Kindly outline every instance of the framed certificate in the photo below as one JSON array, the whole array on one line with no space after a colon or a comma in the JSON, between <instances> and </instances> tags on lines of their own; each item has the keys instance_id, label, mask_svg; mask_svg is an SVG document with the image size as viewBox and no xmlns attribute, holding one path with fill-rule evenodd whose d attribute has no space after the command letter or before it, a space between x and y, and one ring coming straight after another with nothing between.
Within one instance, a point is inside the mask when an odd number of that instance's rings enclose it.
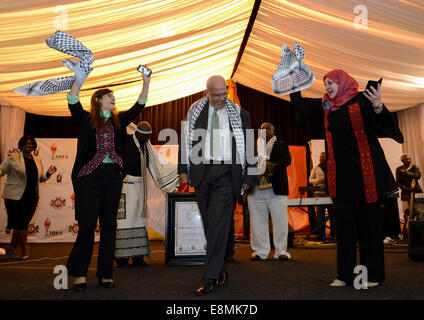
<instances>
[{"instance_id":1,"label":"framed certificate","mask_svg":"<svg viewBox=\"0 0 424 320\"><path fill-rule=\"evenodd\" d=\"M206 254L206 241L201 216L194 193L186 192L182 193L176 192L174 193L167 193L166 206L166 231L165 262L166 265L203 265Z\"/></svg>"}]
</instances>

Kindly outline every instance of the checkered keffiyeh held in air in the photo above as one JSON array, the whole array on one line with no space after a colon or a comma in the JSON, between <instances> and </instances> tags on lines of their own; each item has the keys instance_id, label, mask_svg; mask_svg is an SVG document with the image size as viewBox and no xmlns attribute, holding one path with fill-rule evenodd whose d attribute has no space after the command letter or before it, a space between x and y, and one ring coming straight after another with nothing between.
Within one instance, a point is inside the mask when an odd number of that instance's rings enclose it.
<instances>
[{"instance_id":1,"label":"checkered keffiyeh held in air","mask_svg":"<svg viewBox=\"0 0 424 320\"><path fill-rule=\"evenodd\" d=\"M29 96L40 96L68 90L71 88L72 84L75 80L80 88L89 74L93 69L91 65L94 60L92 52L83 45L82 43L72 36L64 32L57 30L54 35L49 38L45 41L50 48L54 49L80 59L81 60L65 59L62 60L62 64L75 73L75 75L44 80L22 86L13 90L15 92Z\"/></svg>"},{"instance_id":2,"label":"checkered keffiyeh held in air","mask_svg":"<svg viewBox=\"0 0 424 320\"><path fill-rule=\"evenodd\" d=\"M273 92L280 95L285 95L306 89L312 85L315 79L313 74L308 67L304 64L302 60L305 56L305 50L296 42L292 52L287 45L283 45L282 48L281 62L274 73L271 80L271 84Z\"/></svg>"}]
</instances>

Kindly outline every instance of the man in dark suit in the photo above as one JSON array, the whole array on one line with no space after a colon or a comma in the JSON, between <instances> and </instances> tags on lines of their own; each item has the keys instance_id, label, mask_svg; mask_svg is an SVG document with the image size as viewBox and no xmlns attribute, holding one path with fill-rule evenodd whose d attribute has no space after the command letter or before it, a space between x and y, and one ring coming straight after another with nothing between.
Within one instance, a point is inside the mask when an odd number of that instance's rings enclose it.
<instances>
[{"instance_id":1,"label":"man in dark suit","mask_svg":"<svg viewBox=\"0 0 424 320\"><path fill-rule=\"evenodd\" d=\"M225 256L230 227L236 200L241 202L241 194L254 184L247 174L246 147L246 130L251 128L250 116L248 112L242 109L227 98L226 80L220 76L211 76L206 83L206 97L195 102L188 111L185 125L182 129L182 137L179 152L179 160L178 171L181 183L188 183L195 188L195 193L201 215L207 243L203 285L196 291L196 295L203 295L213 291L218 286L223 286L228 280L229 275L225 266Z\"/></svg>"},{"instance_id":2,"label":"man in dark suit","mask_svg":"<svg viewBox=\"0 0 424 320\"><path fill-rule=\"evenodd\" d=\"M266 260L271 250L269 232L269 213L271 216L273 227L273 239L275 250L274 259L282 261L288 261L292 256L287 252L288 234L287 199L288 193L288 181L286 169L291 163L291 156L286 142L277 139L274 133L274 126L269 123L262 123L261 129L266 129L266 148L261 148L262 139L258 139L258 145L259 161L266 161L266 166L265 173L261 176L259 185L254 188L249 194L248 203L252 226L252 231L251 246L253 251L251 261L257 261ZM265 150L266 154L261 154L261 150Z\"/></svg>"}]
</instances>

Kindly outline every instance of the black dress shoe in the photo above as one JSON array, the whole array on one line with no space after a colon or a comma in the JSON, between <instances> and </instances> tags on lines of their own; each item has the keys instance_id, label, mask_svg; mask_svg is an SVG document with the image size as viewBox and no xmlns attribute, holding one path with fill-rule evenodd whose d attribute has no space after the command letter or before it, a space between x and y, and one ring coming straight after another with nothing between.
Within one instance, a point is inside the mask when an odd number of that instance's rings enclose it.
<instances>
[{"instance_id":1,"label":"black dress shoe","mask_svg":"<svg viewBox=\"0 0 424 320\"><path fill-rule=\"evenodd\" d=\"M228 283L229 277L229 273L227 272L223 272L218 280L217 286L219 287L223 287L224 286Z\"/></svg>"},{"instance_id":2,"label":"black dress shoe","mask_svg":"<svg viewBox=\"0 0 424 320\"><path fill-rule=\"evenodd\" d=\"M259 257L261 256L255 255L249 260L254 261L262 261L264 260Z\"/></svg>"},{"instance_id":3,"label":"black dress shoe","mask_svg":"<svg viewBox=\"0 0 424 320\"><path fill-rule=\"evenodd\" d=\"M217 285L217 281L215 280L208 280L206 281L205 281L204 285L197 289L195 293L196 296L202 296L209 293L214 291L216 289Z\"/></svg>"},{"instance_id":4,"label":"black dress shoe","mask_svg":"<svg viewBox=\"0 0 424 320\"><path fill-rule=\"evenodd\" d=\"M105 281L101 278L98 278L99 282L99 284L103 287L108 289L116 287L115 286L113 279L112 281Z\"/></svg>"},{"instance_id":5,"label":"black dress shoe","mask_svg":"<svg viewBox=\"0 0 424 320\"><path fill-rule=\"evenodd\" d=\"M73 287L73 291L76 292L81 292L85 291L86 287L86 283L77 283L79 284L74 284Z\"/></svg>"}]
</instances>

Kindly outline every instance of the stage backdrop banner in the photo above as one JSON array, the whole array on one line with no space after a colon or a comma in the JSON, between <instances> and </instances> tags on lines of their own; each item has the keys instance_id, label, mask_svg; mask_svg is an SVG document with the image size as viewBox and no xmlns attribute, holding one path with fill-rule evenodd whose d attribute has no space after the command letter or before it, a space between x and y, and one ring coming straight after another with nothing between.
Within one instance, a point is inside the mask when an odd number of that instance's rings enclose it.
<instances>
[{"instance_id":1,"label":"stage backdrop banner","mask_svg":"<svg viewBox=\"0 0 424 320\"><path fill-rule=\"evenodd\" d=\"M74 217L74 197L71 174L75 158L77 143L77 139L41 138L36 138L37 146L35 153L41 157L44 171L52 164L56 166L57 172L53 175L46 182L40 183L40 199L36 211L28 229L28 242L74 242L78 232L78 224ZM162 190L157 187L148 170L148 229L150 238L162 238L165 234L165 196ZM10 234L6 234L7 217L3 199L0 200L0 242L10 242ZM153 146L159 151L164 153L164 158L169 161L178 151L178 146ZM7 143L8 152L16 152L19 139L9 139ZM1 181L1 196L3 191L7 176L2 176ZM98 225L96 231L96 241L98 241L100 232Z\"/></svg>"}]
</instances>

